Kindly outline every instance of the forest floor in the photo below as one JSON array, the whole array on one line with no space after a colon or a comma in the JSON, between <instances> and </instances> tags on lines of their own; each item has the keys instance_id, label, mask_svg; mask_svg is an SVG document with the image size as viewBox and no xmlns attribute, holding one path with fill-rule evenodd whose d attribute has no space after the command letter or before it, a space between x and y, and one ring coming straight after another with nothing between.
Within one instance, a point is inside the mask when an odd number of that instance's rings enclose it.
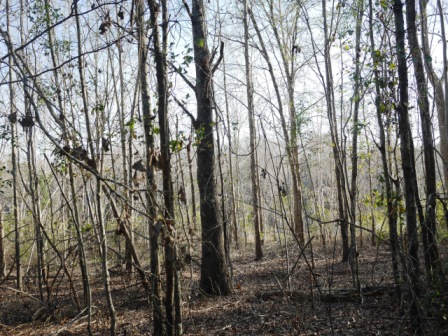
<instances>
[{"instance_id":1,"label":"forest floor","mask_svg":"<svg viewBox=\"0 0 448 336\"><path fill-rule=\"evenodd\" d=\"M188 266L183 275L183 301L184 335L390 335L413 335L410 319L400 314L400 306L395 298L390 257L387 247L369 247L365 244L359 255L359 280L362 290L360 294L352 289L353 277L347 264L338 262L338 257L334 257L333 247L314 247L313 257L308 250L305 260L296 249L290 247L288 255L277 243L264 247L264 259L258 262L253 261L252 247L248 246L246 251L232 251L233 280L234 294L224 297L206 297L198 291L198 261L193 263L193 278ZM0 286L0 335L86 335L87 317L78 315L67 295L55 298L51 315L31 295L19 294L13 291L14 281L7 281ZM152 335L152 314L137 277L131 279L121 273L112 273L113 298L117 314L117 335ZM444 284L434 291L426 291L421 301L424 335L448 335L448 286ZM92 318L93 335L109 335L108 328L109 323L101 279L97 269L97 277L92 279L94 311ZM35 288L29 287L27 292L35 296ZM313 258L314 264L313 276L310 271ZM446 253L443 259L446 267ZM63 292L61 283L59 293ZM403 306L406 313L406 301Z\"/></svg>"}]
</instances>

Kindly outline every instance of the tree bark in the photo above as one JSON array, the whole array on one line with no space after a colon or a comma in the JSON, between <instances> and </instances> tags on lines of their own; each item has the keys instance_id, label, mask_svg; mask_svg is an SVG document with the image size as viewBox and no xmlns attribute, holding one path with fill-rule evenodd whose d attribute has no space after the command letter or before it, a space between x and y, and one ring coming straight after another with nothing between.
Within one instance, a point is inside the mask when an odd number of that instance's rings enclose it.
<instances>
[{"instance_id":1,"label":"tree bark","mask_svg":"<svg viewBox=\"0 0 448 336\"><path fill-rule=\"evenodd\" d=\"M358 171L358 133L360 132L359 125L359 112L361 97L363 94L361 79L361 35L362 21L364 13L364 0L356 1L356 10L355 55L355 65L353 95L352 97L353 115L352 148L351 159L352 166L350 188L350 213L351 217L350 224L350 259L349 257L353 281L353 285L360 289L358 269L358 264L356 240L356 231L357 213L358 187L357 183Z\"/></svg>"},{"instance_id":2,"label":"tree bark","mask_svg":"<svg viewBox=\"0 0 448 336\"><path fill-rule=\"evenodd\" d=\"M156 188L154 174L153 155L155 155L154 150L154 136L153 132L148 77L148 59L147 55L148 49L146 34L144 15L144 5L143 0L135 0L137 18L136 22L138 34L138 61L141 91L141 99L143 120L145 137L146 157L145 167L146 175L146 203L148 214L148 226L150 237L150 258L151 280L153 295L152 299L153 315L153 324L154 328L153 335L159 336L164 334L164 329L163 325L164 319L162 307L162 294L160 274L159 246L160 234L162 229L163 223L156 221L156 201L154 193Z\"/></svg>"},{"instance_id":3,"label":"tree bark","mask_svg":"<svg viewBox=\"0 0 448 336\"><path fill-rule=\"evenodd\" d=\"M11 122L11 153L12 169L11 173L12 177L13 200L12 209L14 225L14 242L15 252L14 254L16 270L16 288L21 291L22 287L22 278L21 255L20 235L18 213L18 199L17 195L18 185L17 175L18 171L17 162L17 156L16 152L17 148L17 140L16 133L17 131L16 122ZM16 109L14 108L15 104L14 99L15 99L13 85L9 85L9 97L10 109L9 111L11 116L17 115ZM13 82L13 55L8 56L8 74L10 83ZM7 22L6 27L8 31L10 27L10 19L9 0L6 0L6 18Z\"/></svg>"},{"instance_id":4,"label":"tree bark","mask_svg":"<svg viewBox=\"0 0 448 336\"><path fill-rule=\"evenodd\" d=\"M408 109L409 100L408 95L408 79L405 44L405 31L403 9L403 5L401 0L394 0L393 8L395 21L395 26L396 48L398 63L399 89L399 102L396 108L398 116L400 141L401 162L405 187L405 195L406 215L408 246L408 254L410 261L408 269L411 293L410 311L411 319L413 326L417 330L421 328L421 322L417 300L420 294L419 288L420 274L420 264L418 256L418 244L417 221L416 216L417 210L416 197L417 193L416 186L416 179L413 140L410 125Z\"/></svg>"},{"instance_id":5,"label":"tree bark","mask_svg":"<svg viewBox=\"0 0 448 336\"><path fill-rule=\"evenodd\" d=\"M339 134L337 127L337 122L335 112L335 108L334 87L331 62L330 49L331 44L326 15L326 1L322 0L322 7L324 22L325 45L324 49L325 71L325 80L326 84L325 93L327 105L327 112L330 125L330 131L332 142L333 157L335 162L335 175L337 186L338 212L340 221L343 252L342 261L346 263L349 259L349 251L350 253L348 234L348 221L346 201L345 186L346 185L343 166L343 158L340 147Z\"/></svg>"},{"instance_id":6,"label":"tree bark","mask_svg":"<svg viewBox=\"0 0 448 336\"><path fill-rule=\"evenodd\" d=\"M380 139L378 148L381 156L381 161L384 178L387 208L387 214L389 230L389 239L391 246L391 255L393 270L394 280L397 286L397 299L401 301L400 294L400 287L397 285L400 283L399 262L399 244L397 228L397 212L396 210L398 205L396 199L394 201L391 179L391 173L389 167L386 149L387 148L386 139L386 133L384 127L382 116L381 105L386 106L386 102L382 101L383 94L382 96L380 85L380 78L379 73L381 68L375 53L375 42L373 28L373 7L372 0L369 0L369 16L370 38L372 59L374 63L374 77L376 98L375 101L376 113Z\"/></svg>"},{"instance_id":7,"label":"tree bark","mask_svg":"<svg viewBox=\"0 0 448 336\"><path fill-rule=\"evenodd\" d=\"M212 92L211 80L213 75L210 60L210 53L208 48L203 0L192 0L192 8L191 15L193 38L194 58L196 66L196 76L195 93L197 104L197 117L194 125L198 144L197 155L197 164L200 168L197 172L197 177L200 195L200 207L202 231L202 256L200 288L207 293L214 295L228 295L231 290L228 277L228 268L225 256L222 221L219 214L215 173L215 152L214 148Z\"/></svg>"},{"instance_id":8,"label":"tree bark","mask_svg":"<svg viewBox=\"0 0 448 336\"><path fill-rule=\"evenodd\" d=\"M180 283L176 283L178 279L178 274L176 266L177 253L176 248L176 234L174 216L174 196L171 172L171 155L169 146L170 142L168 122L168 113L167 104L168 100L167 73L166 57L167 49L167 31L168 27L167 6L166 0L161 0L161 6L153 0L148 0L150 11L150 16L152 28L152 38L154 49L154 58L156 67L157 89L157 105L160 134L160 143L162 163L164 210L165 223L166 227L164 244L165 250L166 289L165 302L166 324L166 332L168 336L182 334L182 316L177 316L176 312L180 313L180 292L175 295L175 290L180 291ZM161 8L162 18L162 40L160 43L160 36L158 18ZM174 305L178 306L178 309L174 309ZM179 299L175 303L175 297Z\"/></svg>"},{"instance_id":9,"label":"tree bark","mask_svg":"<svg viewBox=\"0 0 448 336\"><path fill-rule=\"evenodd\" d=\"M256 131L254 105L254 91L251 66L249 56L249 36L248 13L248 7L247 0L244 0L244 11L243 15L244 33L244 49L246 78L246 89L248 106L250 149L250 165L252 189L252 208L254 224L255 244L255 260L257 261L263 258L260 229L261 225L261 214L259 194L259 177L256 156L256 151L257 149L255 145L257 136Z\"/></svg>"},{"instance_id":10,"label":"tree bark","mask_svg":"<svg viewBox=\"0 0 448 336\"><path fill-rule=\"evenodd\" d=\"M436 195L437 191L436 182L436 170L432 129L432 124L428 96L428 91L422 56L417 36L416 21L416 8L415 0L407 0L406 5L406 14L409 46L411 50L412 60L414 67L414 73L417 85L417 98L419 107L421 122L425 170L426 200L426 215L424 220L421 224L422 228L422 238L424 250L425 264L429 279L433 280L442 269L440 263L438 250L436 240Z\"/></svg>"}]
</instances>

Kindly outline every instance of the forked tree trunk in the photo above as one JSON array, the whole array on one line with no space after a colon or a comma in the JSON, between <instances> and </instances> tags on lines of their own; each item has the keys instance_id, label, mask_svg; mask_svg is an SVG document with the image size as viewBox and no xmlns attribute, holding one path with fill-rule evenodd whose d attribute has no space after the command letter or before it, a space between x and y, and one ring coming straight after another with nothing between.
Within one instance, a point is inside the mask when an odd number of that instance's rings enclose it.
<instances>
[{"instance_id":1,"label":"forked tree trunk","mask_svg":"<svg viewBox=\"0 0 448 336\"><path fill-rule=\"evenodd\" d=\"M197 117L195 123L195 127L198 144L197 151L197 164L200 168L197 172L197 177L200 195L200 207L202 231L202 255L200 287L207 293L215 295L228 295L231 290L228 277L228 267L225 256L222 221L219 215L219 208L217 200L217 194L215 170L215 148L213 129L214 123L213 119L212 90L211 82L213 74L210 62L210 53L208 48L203 0L192 0L192 6L191 17L193 38L194 58L196 69L195 94L197 103Z\"/></svg>"}]
</instances>

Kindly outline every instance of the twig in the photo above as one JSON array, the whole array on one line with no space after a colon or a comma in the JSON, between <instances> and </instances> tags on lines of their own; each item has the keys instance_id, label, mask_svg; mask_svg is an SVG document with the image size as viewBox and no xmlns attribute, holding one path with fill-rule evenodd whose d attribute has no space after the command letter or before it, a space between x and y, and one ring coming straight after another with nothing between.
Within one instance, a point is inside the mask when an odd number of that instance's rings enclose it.
<instances>
[{"instance_id":1,"label":"twig","mask_svg":"<svg viewBox=\"0 0 448 336\"><path fill-rule=\"evenodd\" d=\"M191 120L194 127L196 128L196 124L197 122L193 115L185 108L184 104L177 99L174 95L171 95L175 101L178 105L183 111L186 115L190 117Z\"/></svg>"},{"instance_id":2,"label":"twig","mask_svg":"<svg viewBox=\"0 0 448 336\"><path fill-rule=\"evenodd\" d=\"M63 331L68 328L76 322L87 317L88 315L81 316L88 308L87 306L85 309L81 311L78 315L69 322L66 324L61 328L59 330L52 334L53 336L57 335Z\"/></svg>"},{"instance_id":3,"label":"twig","mask_svg":"<svg viewBox=\"0 0 448 336\"><path fill-rule=\"evenodd\" d=\"M44 302L29 294L21 290L16 289L8 286L0 286L1 289L5 289L10 290L19 294L25 295L26 296L41 304L43 306L48 307L48 305Z\"/></svg>"}]
</instances>

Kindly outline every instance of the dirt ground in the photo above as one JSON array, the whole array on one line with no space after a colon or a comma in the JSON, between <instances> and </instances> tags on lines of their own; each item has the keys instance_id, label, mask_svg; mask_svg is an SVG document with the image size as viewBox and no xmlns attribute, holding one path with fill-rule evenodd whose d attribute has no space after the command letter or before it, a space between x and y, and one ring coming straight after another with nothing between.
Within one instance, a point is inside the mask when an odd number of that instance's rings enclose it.
<instances>
[{"instance_id":1,"label":"dirt ground","mask_svg":"<svg viewBox=\"0 0 448 336\"><path fill-rule=\"evenodd\" d=\"M188 267L183 271L183 301L184 335L406 335L413 334L411 322L406 313L409 302L405 295L402 304L403 316L400 312L400 305L395 295L396 289L393 285L390 255L386 247L362 247L359 257L359 282L361 286L361 296L353 287L353 277L347 264L339 262L334 247L313 247L313 254L308 250L304 257L292 244L288 251L273 242L270 246L264 246L264 259L259 262L254 262L252 247L232 252L233 285L235 293L226 297L205 297L198 289L198 260L193 259L193 278ZM87 317L76 311L62 281L58 283L58 290L51 307L44 307L31 296L37 295L35 285L27 283L26 294L14 292L12 280L0 284L0 335L87 335ZM122 272L112 272L113 299L117 314L117 335L152 335L152 313L137 277L131 279ZM425 290L418 304L422 307L423 335L448 335L448 286L446 282L433 290ZM102 284L98 273L92 275L93 303L92 327L94 335L109 335L108 327L109 323ZM444 266L448 265L445 257Z\"/></svg>"}]
</instances>

